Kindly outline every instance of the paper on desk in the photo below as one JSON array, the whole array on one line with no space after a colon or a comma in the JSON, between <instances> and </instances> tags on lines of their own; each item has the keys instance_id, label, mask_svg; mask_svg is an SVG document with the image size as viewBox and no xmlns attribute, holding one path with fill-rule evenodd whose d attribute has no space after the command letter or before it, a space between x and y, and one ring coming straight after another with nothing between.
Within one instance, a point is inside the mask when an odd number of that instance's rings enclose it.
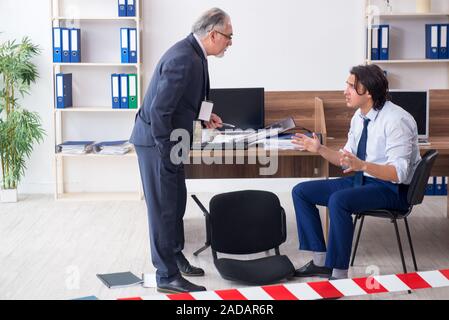
<instances>
[{"instance_id":1,"label":"paper on desk","mask_svg":"<svg viewBox=\"0 0 449 320\"><path fill-rule=\"evenodd\" d=\"M276 150L274 149L283 150L300 150L293 144L291 139L275 139L271 138L273 139L268 139L264 140L264 149L267 150Z\"/></svg>"},{"instance_id":2,"label":"paper on desk","mask_svg":"<svg viewBox=\"0 0 449 320\"><path fill-rule=\"evenodd\" d=\"M213 143L227 143L232 142L238 138L243 137L247 134L237 135L232 135L220 134L216 136L215 136L213 140Z\"/></svg>"}]
</instances>

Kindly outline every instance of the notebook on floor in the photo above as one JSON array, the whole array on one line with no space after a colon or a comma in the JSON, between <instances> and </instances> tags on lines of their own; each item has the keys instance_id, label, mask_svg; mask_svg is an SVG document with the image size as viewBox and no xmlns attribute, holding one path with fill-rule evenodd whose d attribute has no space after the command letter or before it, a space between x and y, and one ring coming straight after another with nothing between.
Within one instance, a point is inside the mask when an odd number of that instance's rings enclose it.
<instances>
[{"instance_id":1,"label":"notebook on floor","mask_svg":"<svg viewBox=\"0 0 449 320\"><path fill-rule=\"evenodd\" d=\"M131 272L119 272L121 273L101 274L97 274L97 277L109 288L118 288L125 287L142 284L143 280L135 275Z\"/></svg>"}]
</instances>

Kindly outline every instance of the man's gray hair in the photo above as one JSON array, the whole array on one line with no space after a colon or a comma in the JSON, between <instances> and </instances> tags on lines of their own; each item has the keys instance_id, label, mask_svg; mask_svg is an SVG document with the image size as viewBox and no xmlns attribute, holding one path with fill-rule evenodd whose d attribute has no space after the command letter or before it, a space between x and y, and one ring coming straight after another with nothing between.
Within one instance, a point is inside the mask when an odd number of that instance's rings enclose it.
<instances>
[{"instance_id":1,"label":"man's gray hair","mask_svg":"<svg viewBox=\"0 0 449 320\"><path fill-rule=\"evenodd\" d=\"M229 16L226 12L218 8L212 8L207 11L196 21L192 27L192 32L200 38L204 38L207 34L209 32L216 26L223 28L225 27L225 24Z\"/></svg>"}]
</instances>

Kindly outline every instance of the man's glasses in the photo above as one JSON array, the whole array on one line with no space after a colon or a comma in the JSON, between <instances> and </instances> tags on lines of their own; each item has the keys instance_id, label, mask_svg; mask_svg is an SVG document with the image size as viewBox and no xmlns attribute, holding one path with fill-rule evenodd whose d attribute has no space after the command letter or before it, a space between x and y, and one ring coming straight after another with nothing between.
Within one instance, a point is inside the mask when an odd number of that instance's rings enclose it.
<instances>
[{"instance_id":1,"label":"man's glasses","mask_svg":"<svg viewBox=\"0 0 449 320\"><path fill-rule=\"evenodd\" d=\"M214 31L222 35L227 38L227 39L231 41L233 36L232 34L230 35L226 34L214 29L213 31Z\"/></svg>"}]
</instances>

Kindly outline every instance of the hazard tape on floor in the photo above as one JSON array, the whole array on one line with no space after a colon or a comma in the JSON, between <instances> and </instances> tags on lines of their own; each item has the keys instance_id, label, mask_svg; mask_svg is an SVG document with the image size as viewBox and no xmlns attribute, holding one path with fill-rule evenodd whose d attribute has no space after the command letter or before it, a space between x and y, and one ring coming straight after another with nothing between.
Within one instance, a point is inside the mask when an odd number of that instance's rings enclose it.
<instances>
[{"instance_id":1,"label":"hazard tape on floor","mask_svg":"<svg viewBox=\"0 0 449 320\"><path fill-rule=\"evenodd\" d=\"M315 282L286 284L244 288L175 294L146 296L140 297L123 298L118 300L313 300L368 295L373 294L399 292L403 291L445 287L449 287L449 269L442 270L419 272L403 274L374 276L361 278L321 281Z\"/></svg>"}]
</instances>

